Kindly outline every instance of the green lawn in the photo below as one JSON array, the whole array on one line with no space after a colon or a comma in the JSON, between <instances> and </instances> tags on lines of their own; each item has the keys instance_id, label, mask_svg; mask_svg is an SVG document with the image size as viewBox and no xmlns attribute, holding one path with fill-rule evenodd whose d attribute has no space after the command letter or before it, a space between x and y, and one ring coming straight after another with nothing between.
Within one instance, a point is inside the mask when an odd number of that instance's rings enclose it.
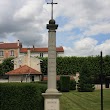
<instances>
[{"instance_id":1,"label":"green lawn","mask_svg":"<svg viewBox=\"0 0 110 110\"><path fill-rule=\"evenodd\" d=\"M60 98L60 102L61 104L60 106L60 110L101 110L100 107L100 90L97 90L93 92L81 92L73 91L65 93L64 92ZM104 110L110 110L110 89L105 89L103 93L104 93Z\"/></svg>"}]
</instances>

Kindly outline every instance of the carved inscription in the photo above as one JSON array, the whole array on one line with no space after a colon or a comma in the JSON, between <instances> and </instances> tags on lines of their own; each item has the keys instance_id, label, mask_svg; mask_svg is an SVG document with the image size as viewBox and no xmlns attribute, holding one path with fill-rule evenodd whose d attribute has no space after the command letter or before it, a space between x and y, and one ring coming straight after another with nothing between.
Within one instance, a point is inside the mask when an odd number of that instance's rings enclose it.
<instances>
[{"instance_id":1,"label":"carved inscription","mask_svg":"<svg viewBox=\"0 0 110 110\"><path fill-rule=\"evenodd\" d=\"M56 52L54 51L50 51L49 54L49 58L51 58L55 59L56 57Z\"/></svg>"},{"instance_id":2,"label":"carved inscription","mask_svg":"<svg viewBox=\"0 0 110 110\"><path fill-rule=\"evenodd\" d=\"M58 108L58 104L59 104L57 99L47 99L46 102L47 108L48 106L47 110L60 110Z\"/></svg>"},{"instance_id":3,"label":"carved inscription","mask_svg":"<svg viewBox=\"0 0 110 110\"><path fill-rule=\"evenodd\" d=\"M56 71L56 68L50 68L49 67L48 72L53 73L57 72Z\"/></svg>"}]
</instances>

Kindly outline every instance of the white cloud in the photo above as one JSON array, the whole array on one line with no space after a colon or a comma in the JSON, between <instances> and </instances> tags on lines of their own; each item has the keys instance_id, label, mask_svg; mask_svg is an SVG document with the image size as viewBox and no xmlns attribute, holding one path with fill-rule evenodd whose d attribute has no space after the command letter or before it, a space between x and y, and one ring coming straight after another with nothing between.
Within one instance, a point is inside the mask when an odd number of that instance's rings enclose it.
<instances>
[{"instance_id":1,"label":"white cloud","mask_svg":"<svg viewBox=\"0 0 110 110\"><path fill-rule=\"evenodd\" d=\"M106 0L93 0L95 1L89 0L69 0L64 2L63 0L59 1L57 0L55 1L58 1L59 5L56 7L55 8L55 13L56 17L59 16L65 16L69 18L67 19L69 19L67 24L64 24L64 27L60 29L62 30L60 31L69 31L75 28L84 28L86 34L86 31L90 30L92 29L91 28L95 26L96 28L95 29L99 31L100 33L103 27L104 29L105 25L110 25L110 16L109 12L110 8L110 1L108 0L104 1ZM96 24L100 24L100 25L96 27ZM91 34L93 34L95 30L93 32L91 31ZM106 27L107 31L108 30L107 28L109 27ZM70 8L65 8L68 7ZM101 28L100 26L101 24Z\"/></svg>"},{"instance_id":2,"label":"white cloud","mask_svg":"<svg viewBox=\"0 0 110 110\"><path fill-rule=\"evenodd\" d=\"M43 7L43 1L42 0L38 1L32 0L27 0L25 4L18 10L16 12L14 15L14 19L16 20L20 20L24 19L27 20L25 19L30 19L34 20L34 18L36 15L40 15L42 13Z\"/></svg>"},{"instance_id":3,"label":"white cloud","mask_svg":"<svg viewBox=\"0 0 110 110\"><path fill-rule=\"evenodd\" d=\"M99 53L97 52L103 51L103 54L106 55L110 55L110 40L106 40L105 42L101 44L96 46L95 51L95 52Z\"/></svg>"},{"instance_id":4,"label":"white cloud","mask_svg":"<svg viewBox=\"0 0 110 110\"><path fill-rule=\"evenodd\" d=\"M110 43L109 39L105 41L104 40L102 44L98 44L98 41L97 41L91 37L94 35L105 34L110 34L110 16L109 12L110 8L110 0L64 0L54 0L54 2L58 2L58 4L54 6L54 17L55 19L60 16L61 17L65 17L67 20L67 22L63 22L59 19L58 19L61 24L61 26L59 23L59 30L57 30L58 35L60 35L60 42L58 39L58 45L62 43L64 44L65 51L65 55L79 55L77 56L94 55L99 54L99 50L103 50L105 54L110 54L109 51L110 47L109 43ZM48 36L48 30L46 29L46 25L48 22L51 16L51 5L47 5L46 2L50 2L50 0L13 0L13 3L12 0L0 0L0 40L7 39L9 39L10 34L12 37L11 39L18 39L26 45L30 45L36 44L36 46L47 46ZM82 30L81 31L81 33L74 33L74 29ZM68 46L69 42L74 42L74 43L73 47ZM66 38L64 34L64 33L66 33ZM11 34L13 32L13 36Z\"/></svg>"},{"instance_id":5,"label":"white cloud","mask_svg":"<svg viewBox=\"0 0 110 110\"><path fill-rule=\"evenodd\" d=\"M110 40L107 40L101 44L96 44L99 42L91 38L83 38L85 39L81 39L81 40L74 43L76 44L72 47L64 47L65 51L65 55L70 56L88 56L95 55L93 56L98 55L99 55L102 50L104 56L105 55L110 55Z\"/></svg>"},{"instance_id":6,"label":"white cloud","mask_svg":"<svg viewBox=\"0 0 110 110\"><path fill-rule=\"evenodd\" d=\"M24 43L24 45L31 45L36 44L36 46L43 46L47 44L47 43L46 39L44 43L44 40L45 38L43 34L45 33L46 29L46 23L48 20L48 12L47 12L45 7L43 7L44 3L45 3L44 0L37 1L35 0L14 0L13 2L10 0L3 0L5 1L0 1L0 32L0 36L1 40L3 40L8 41L5 39L9 39L9 37L11 33L15 33L10 38L15 37L15 39L19 39L20 41Z\"/></svg>"},{"instance_id":7,"label":"white cloud","mask_svg":"<svg viewBox=\"0 0 110 110\"><path fill-rule=\"evenodd\" d=\"M79 41L75 42L75 46L74 44L75 49L80 50L90 50L94 48L96 46L97 42L97 41L91 38L84 38Z\"/></svg>"},{"instance_id":8,"label":"white cloud","mask_svg":"<svg viewBox=\"0 0 110 110\"><path fill-rule=\"evenodd\" d=\"M110 32L110 23L100 23L102 24L97 24L90 26L88 30L84 32L85 37L86 36L90 36L100 34L109 34Z\"/></svg>"}]
</instances>

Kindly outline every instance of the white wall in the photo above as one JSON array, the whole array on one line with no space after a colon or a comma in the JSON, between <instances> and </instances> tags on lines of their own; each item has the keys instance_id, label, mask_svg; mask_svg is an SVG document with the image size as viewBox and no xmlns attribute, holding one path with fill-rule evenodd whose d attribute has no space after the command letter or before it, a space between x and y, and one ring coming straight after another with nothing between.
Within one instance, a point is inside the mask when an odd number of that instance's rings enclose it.
<instances>
[{"instance_id":1,"label":"white wall","mask_svg":"<svg viewBox=\"0 0 110 110\"><path fill-rule=\"evenodd\" d=\"M31 56L38 57L40 57L40 53L43 53L43 57L48 57L48 52L40 52L36 53L31 53ZM64 56L64 52L57 52L57 56L60 57L60 56L63 57ZM24 53L20 53L20 56L27 55Z\"/></svg>"},{"instance_id":2,"label":"white wall","mask_svg":"<svg viewBox=\"0 0 110 110\"><path fill-rule=\"evenodd\" d=\"M9 77L9 82L22 82L20 81L25 82L32 82L31 76L26 75L22 76L24 75L12 75L10 76ZM40 81L41 79L42 78L38 75L34 75L34 81Z\"/></svg>"},{"instance_id":3,"label":"white wall","mask_svg":"<svg viewBox=\"0 0 110 110\"><path fill-rule=\"evenodd\" d=\"M21 82L21 76L9 76L9 82Z\"/></svg>"},{"instance_id":4,"label":"white wall","mask_svg":"<svg viewBox=\"0 0 110 110\"><path fill-rule=\"evenodd\" d=\"M20 67L20 65L23 66L23 65L27 65L32 68L40 72L41 72L40 63L40 59L39 59L35 57L30 56L30 59L29 56L25 55L24 56L20 56L20 57L14 59L14 69L16 69ZM30 63L30 64L29 65L29 63Z\"/></svg>"}]
</instances>

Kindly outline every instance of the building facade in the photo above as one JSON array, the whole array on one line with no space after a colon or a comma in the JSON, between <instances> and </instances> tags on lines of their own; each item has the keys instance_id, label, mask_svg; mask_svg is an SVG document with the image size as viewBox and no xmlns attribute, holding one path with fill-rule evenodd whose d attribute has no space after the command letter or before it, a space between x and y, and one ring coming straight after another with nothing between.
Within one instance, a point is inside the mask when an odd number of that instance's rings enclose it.
<instances>
[{"instance_id":1,"label":"building facade","mask_svg":"<svg viewBox=\"0 0 110 110\"><path fill-rule=\"evenodd\" d=\"M0 42L0 63L2 63L2 62L5 58L14 57L18 57L19 51L18 51L20 47L21 49L22 45L23 44L19 43L19 41L15 43L8 43Z\"/></svg>"},{"instance_id":2,"label":"building facade","mask_svg":"<svg viewBox=\"0 0 110 110\"><path fill-rule=\"evenodd\" d=\"M23 48L22 46L22 42L21 44L19 40L15 43L8 43L0 42L0 63L2 63L2 61L6 58L13 57L16 58L14 57L25 56L23 55L27 54L28 50L28 48ZM43 48L37 48L33 46L34 47L30 48L30 50L31 56L36 57L48 57L48 48L47 47ZM64 50L62 46L56 48L56 52L57 56L64 56Z\"/></svg>"},{"instance_id":3,"label":"building facade","mask_svg":"<svg viewBox=\"0 0 110 110\"><path fill-rule=\"evenodd\" d=\"M42 73L26 65L22 65L24 66L20 66L19 68L13 70L6 73L4 74L7 75L8 75L8 82L27 82L40 81L41 79L41 77Z\"/></svg>"}]
</instances>

